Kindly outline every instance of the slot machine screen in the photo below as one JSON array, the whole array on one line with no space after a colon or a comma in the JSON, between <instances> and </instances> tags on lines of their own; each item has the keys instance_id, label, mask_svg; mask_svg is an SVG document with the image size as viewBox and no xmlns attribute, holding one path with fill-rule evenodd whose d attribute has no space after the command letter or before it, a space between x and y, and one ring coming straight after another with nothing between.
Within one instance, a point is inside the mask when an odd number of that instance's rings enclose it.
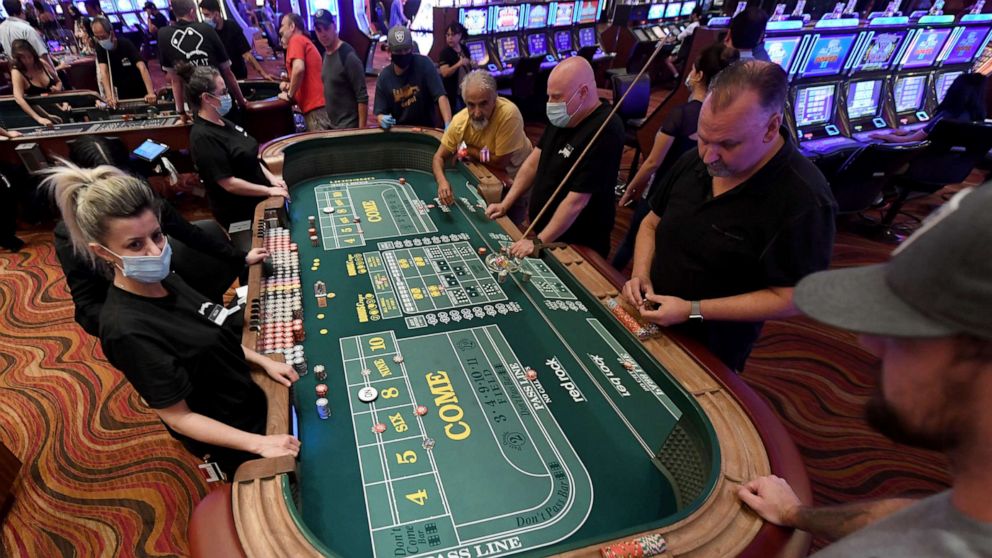
<instances>
[{"instance_id":1,"label":"slot machine screen","mask_svg":"<svg viewBox=\"0 0 992 558\"><path fill-rule=\"evenodd\" d=\"M574 2L559 2L556 9L553 26L569 26L572 24L574 15L574 9L575 5Z\"/></svg>"},{"instance_id":2,"label":"slot machine screen","mask_svg":"<svg viewBox=\"0 0 992 558\"><path fill-rule=\"evenodd\" d=\"M554 33L554 38L555 48L559 53L573 51L571 34L567 31L558 31Z\"/></svg>"},{"instance_id":3,"label":"slot machine screen","mask_svg":"<svg viewBox=\"0 0 992 558\"><path fill-rule=\"evenodd\" d=\"M989 33L991 27L965 27L951 47L947 56L943 62L945 64L961 64L970 63L975 57L984 44L985 40Z\"/></svg>"},{"instance_id":4,"label":"slot machine screen","mask_svg":"<svg viewBox=\"0 0 992 558\"><path fill-rule=\"evenodd\" d=\"M856 71L871 71L886 70L891 67L899 48L906 36L906 32L877 32L871 39L860 59L855 66Z\"/></svg>"},{"instance_id":5,"label":"slot machine screen","mask_svg":"<svg viewBox=\"0 0 992 558\"><path fill-rule=\"evenodd\" d=\"M530 56L543 56L547 54L547 46L546 35L543 33L535 33L528 36L528 49Z\"/></svg>"},{"instance_id":6,"label":"slot machine screen","mask_svg":"<svg viewBox=\"0 0 992 558\"><path fill-rule=\"evenodd\" d=\"M649 7L646 5L636 5L631 8L629 19L630 22L640 22L648 19Z\"/></svg>"},{"instance_id":7,"label":"slot machine screen","mask_svg":"<svg viewBox=\"0 0 992 558\"><path fill-rule=\"evenodd\" d=\"M100 0L100 6L104 13L109 14L117 11L117 9L114 5L114 3L109 0ZM87 13L84 9L83 14Z\"/></svg>"},{"instance_id":8,"label":"slot machine screen","mask_svg":"<svg viewBox=\"0 0 992 558\"><path fill-rule=\"evenodd\" d=\"M937 76L935 86L936 99L938 104L942 102L950 86L963 72L959 71L943 72Z\"/></svg>"},{"instance_id":9,"label":"slot machine screen","mask_svg":"<svg viewBox=\"0 0 992 558\"><path fill-rule=\"evenodd\" d=\"M155 5L161 10L165 10L169 9L169 0L152 0Z\"/></svg>"},{"instance_id":10,"label":"slot machine screen","mask_svg":"<svg viewBox=\"0 0 992 558\"><path fill-rule=\"evenodd\" d=\"M134 27L140 27L140 21L138 17L135 13L127 13L122 16L124 20L125 24Z\"/></svg>"},{"instance_id":11,"label":"slot machine screen","mask_svg":"<svg viewBox=\"0 0 992 558\"><path fill-rule=\"evenodd\" d=\"M855 34L846 35L819 35L814 43L806 62L802 75L806 77L828 76L839 74L853 45Z\"/></svg>"},{"instance_id":12,"label":"slot machine screen","mask_svg":"<svg viewBox=\"0 0 992 558\"><path fill-rule=\"evenodd\" d=\"M928 67L933 65L952 29L927 29L918 33L913 42L910 46L902 67L908 69Z\"/></svg>"},{"instance_id":13,"label":"slot machine screen","mask_svg":"<svg viewBox=\"0 0 992 558\"><path fill-rule=\"evenodd\" d=\"M548 5L535 3L536 4L531 4L526 23L527 29L541 29L547 26L548 12Z\"/></svg>"},{"instance_id":14,"label":"slot machine screen","mask_svg":"<svg viewBox=\"0 0 992 558\"><path fill-rule=\"evenodd\" d=\"M835 85L822 85L801 88L797 93L794 111L797 128L827 123L830 119L833 109Z\"/></svg>"},{"instance_id":15,"label":"slot machine screen","mask_svg":"<svg viewBox=\"0 0 992 558\"><path fill-rule=\"evenodd\" d=\"M868 117L875 117L878 113L882 89L882 79L876 80L855 81L849 84L847 95L847 111L849 119L856 119Z\"/></svg>"},{"instance_id":16,"label":"slot machine screen","mask_svg":"<svg viewBox=\"0 0 992 558\"><path fill-rule=\"evenodd\" d=\"M519 42L517 36L513 35L498 38L496 41L497 49L500 60L507 61L518 60L521 56Z\"/></svg>"},{"instance_id":17,"label":"slot machine screen","mask_svg":"<svg viewBox=\"0 0 992 558\"><path fill-rule=\"evenodd\" d=\"M681 16L689 16L696 7L696 1L691 1L683 3L681 11Z\"/></svg>"},{"instance_id":18,"label":"slot machine screen","mask_svg":"<svg viewBox=\"0 0 992 558\"><path fill-rule=\"evenodd\" d=\"M923 103L925 97L926 87L926 75L920 75L918 76L909 76L898 78L894 85L895 112L899 113L915 112L919 110Z\"/></svg>"},{"instance_id":19,"label":"slot machine screen","mask_svg":"<svg viewBox=\"0 0 992 558\"><path fill-rule=\"evenodd\" d=\"M519 30L521 5L507 5L505 6L496 6L492 7L493 13L492 31L496 33L509 32Z\"/></svg>"},{"instance_id":20,"label":"slot machine screen","mask_svg":"<svg viewBox=\"0 0 992 558\"><path fill-rule=\"evenodd\" d=\"M770 37L765 39L765 49L771 61L779 65L787 72L788 72L797 51L798 45L800 41L800 37Z\"/></svg>"},{"instance_id":21,"label":"slot machine screen","mask_svg":"<svg viewBox=\"0 0 992 558\"><path fill-rule=\"evenodd\" d=\"M595 29L594 27L585 27L578 30L578 39L579 47L590 47L598 44Z\"/></svg>"},{"instance_id":22,"label":"slot machine screen","mask_svg":"<svg viewBox=\"0 0 992 558\"><path fill-rule=\"evenodd\" d=\"M466 46L468 50L470 58L475 65L483 66L488 63L488 54L486 50L485 43L482 41L467 41Z\"/></svg>"},{"instance_id":23,"label":"slot machine screen","mask_svg":"<svg viewBox=\"0 0 992 558\"><path fill-rule=\"evenodd\" d=\"M116 5L117 3L117 10L122 12L125 11L133 10L135 9L133 5L130 0L117 0Z\"/></svg>"},{"instance_id":24,"label":"slot machine screen","mask_svg":"<svg viewBox=\"0 0 992 558\"><path fill-rule=\"evenodd\" d=\"M649 7L647 15L647 20L655 20L660 19L664 16L665 8L665 4L654 4Z\"/></svg>"},{"instance_id":25,"label":"slot machine screen","mask_svg":"<svg viewBox=\"0 0 992 558\"><path fill-rule=\"evenodd\" d=\"M461 8L459 15L459 20L466 29L468 35L473 36L488 33L488 10L484 8Z\"/></svg>"},{"instance_id":26,"label":"slot machine screen","mask_svg":"<svg viewBox=\"0 0 992 558\"><path fill-rule=\"evenodd\" d=\"M670 3L666 5L665 18L675 18L679 16L681 12L682 3Z\"/></svg>"},{"instance_id":27,"label":"slot machine screen","mask_svg":"<svg viewBox=\"0 0 992 558\"><path fill-rule=\"evenodd\" d=\"M598 15L599 0L582 0L578 3L579 9L577 24L592 24L596 23L599 13Z\"/></svg>"}]
</instances>

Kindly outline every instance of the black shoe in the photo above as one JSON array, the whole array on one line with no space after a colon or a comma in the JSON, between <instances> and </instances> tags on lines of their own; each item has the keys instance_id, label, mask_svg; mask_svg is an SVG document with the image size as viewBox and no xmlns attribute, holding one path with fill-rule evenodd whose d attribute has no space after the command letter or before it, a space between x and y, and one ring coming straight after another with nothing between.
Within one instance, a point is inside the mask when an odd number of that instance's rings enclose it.
<instances>
[{"instance_id":1,"label":"black shoe","mask_svg":"<svg viewBox=\"0 0 992 558\"><path fill-rule=\"evenodd\" d=\"M0 246L9 250L14 253L18 252L22 249L26 242L14 236L9 239L3 241Z\"/></svg>"}]
</instances>

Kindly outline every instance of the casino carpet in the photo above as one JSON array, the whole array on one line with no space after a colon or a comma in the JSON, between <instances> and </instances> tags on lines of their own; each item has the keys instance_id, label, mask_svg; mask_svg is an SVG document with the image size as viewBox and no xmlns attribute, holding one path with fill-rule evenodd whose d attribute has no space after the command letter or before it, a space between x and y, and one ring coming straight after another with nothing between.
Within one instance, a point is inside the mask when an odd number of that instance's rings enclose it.
<instances>
[{"instance_id":1,"label":"casino carpet","mask_svg":"<svg viewBox=\"0 0 992 558\"><path fill-rule=\"evenodd\" d=\"M194 461L169 436L120 375L105 363L98 343L75 325L68 291L50 243L51 224L31 227L18 233L29 243L20 254L0 253L0 440L25 464L13 504L3 524L0 555L40 557L71 556L186 556L186 527L192 509L209 489L196 472ZM773 405L796 441L805 460L818 503L836 503L883 495L931 493L947 485L946 462L935 454L895 446L867 429L860 411L874 387L874 360L857 346L854 336L801 319L769 323L743 377ZM892 247L842 229L835 250L833 266L841 267L883 261ZM185 214L199 218L205 210L202 202L187 196L178 204ZM940 199L931 195L908 206L913 213L926 215ZM629 222L629 211L618 216L622 228Z\"/></svg>"}]
</instances>

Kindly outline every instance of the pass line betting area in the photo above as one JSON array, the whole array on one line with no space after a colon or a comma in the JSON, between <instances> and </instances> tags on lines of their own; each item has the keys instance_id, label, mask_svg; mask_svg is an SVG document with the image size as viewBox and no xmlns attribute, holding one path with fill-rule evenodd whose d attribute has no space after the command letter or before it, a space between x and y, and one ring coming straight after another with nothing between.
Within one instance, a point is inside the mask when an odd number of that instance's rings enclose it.
<instances>
[{"instance_id":1,"label":"pass line betting area","mask_svg":"<svg viewBox=\"0 0 992 558\"><path fill-rule=\"evenodd\" d=\"M269 200L258 207L255 244L273 251L274 275L251 271L245 344L293 365L303 375L290 391L257 375L269 398L269 432L295 432L303 443L299 458L260 459L242 465L220 511L197 510L190 533L195 556L198 529L218 541L215 524L234 523L232 537L248 556L472 557L566 553L620 555L636 547L649 554L666 548L680 556L721 556L784 544L788 535L743 510L733 494L740 480L774 471L786 475L799 457L773 448L793 448L778 424L761 424L768 418L722 384L686 350L637 323L616 301L617 289L580 253L564 246L539 259L510 260L500 252L519 233L508 220L487 220L480 192L496 180L481 167L461 164L447 171L457 199L449 208L438 203L430 166L439 133L402 127L394 131L326 132L281 138L263 147L263 158L291 184L292 203Z\"/></svg>"}]
</instances>

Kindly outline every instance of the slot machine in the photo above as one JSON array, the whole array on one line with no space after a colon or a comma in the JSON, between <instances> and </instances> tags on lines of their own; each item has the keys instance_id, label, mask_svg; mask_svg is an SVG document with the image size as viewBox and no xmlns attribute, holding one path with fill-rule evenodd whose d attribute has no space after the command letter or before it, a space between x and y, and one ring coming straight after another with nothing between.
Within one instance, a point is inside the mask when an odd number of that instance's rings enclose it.
<instances>
[{"instance_id":1,"label":"slot machine","mask_svg":"<svg viewBox=\"0 0 992 558\"><path fill-rule=\"evenodd\" d=\"M548 36L546 30L549 24L548 20L550 13L550 4L544 3L525 4L523 23L523 38L528 56L535 57L543 57L544 61L540 64L542 69L551 69L558 61L549 46Z\"/></svg>"},{"instance_id":2,"label":"slot machine","mask_svg":"<svg viewBox=\"0 0 992 558\"><path fill-rule=\"evenodd\" d=\"M459 9L458 21L466 28L465 46L474 66L485 69L491 73L497 72L499 67L490 53L487 37L490 28L489 23L490 9L483 7L464 7Z\"/></svg>"},{"instance_id":3,"label":"slot machine","mask_svg":"<svg viewBox=\"0 0 992 558\"><path fill-rule=\"evenodd\" d=\"M849 81L844 86L842 103L847 119L851 137L860 142L871 142L870 133L889 131L896 124L892 107L888 101L891 97L889 75L896 62L903 54L908 45L908 18L904 16L885 16L872 19L867 25L866 38L861 48L853 54L854 63L851 68Z\"/></svg>"},{"instance_id":4,"label":"slot machine","mask_svg":"<svg viewBox=\"0 0 992 558\"><path fill-rule=\"evenodd\" d=\"M797 60L799 53L805 51L812 37L803 31L803 22L799 20L782 20L778 21L769 21L767 25L764 43L764 48L768 55L771 62L776 63L785 70L791 81L798 68Z\"/></svg>"},{"instance_id":5,"label":"slot machine","mask_svg":"<svg viewBox=\"0 0 992 558\"><path fill-rule=\"evenodd\" d=\"M992 14L986 13L971 13L961 16L958 27L953 31L938 62L938 68L935 72L928 93L927 105L932 114L943 100L948 89L955 79L963 73L971 71L976 60L985 49L992 37Z\"/></svg>"},{"instance_id":6,"label":"slot machine","mask_svg":"<svg viewBox=\"0 0 992 558\"><path fill-rule=\"evenodd\" d=\"M643 27L648 39L653 40L664 40L670 35L670 31L667 25L662 23L665 12L665 4L653 4L648 7L646 18L647 22Z\"/></svg>"},{"instance_id":7,"label":"slot machine","mask_svg":"<svg viewBox=\"0 0 992 558\"><path fill-rule=\"evenodd\" d=\"M551 38L551 45L556 58L560 61L575 55L577 51L574 44L571 28L574 21L575 2L557 2L551 4L551 14L549 17L552 29L549 34Z\"/></svg>"},{"instance_id":8,"label":"slot machine","mask_svg":"<svg viewBox=\"0 0 992 558\"><path fill-rule=\"evenodd\" d=\"M577 3L576 26L573 44L577 45L577 50L583 54L587 53L596 61L606 56L601 47L596 28L596 24L601 14L602 4L600 0L581 0Z\"/></svg>"},{"instance_id":9,"label":"slot machine","mask_svg":"<svg viewBox=\"0 0 992 558\"><path fill-rule=\"evenodd\" d=\"M856 142L847 136L846 123L838 107L843 77L851 63L851 52L859 50L864 38L864 33L858 30L858 19L841 19L821 20L815 25L808 42L799 56L789 96L790 106L786 112L801 151L809 156L817 156L854 146Z\"/></svg>"},{"instance_id":10,"label":"slot machine","mask_svg":"<svg viewBox=\"0 0 992 558\"><path fill-rule=\"evenodd\" d=\"M520 28L522 5L495 5L489 7L490 29L492 33L490 52L493 56L494 61L498 68L493 74L496 78L505 77L511 75L518 61L525 55L521 45L521 36L517 33Z\"/></svg>"},{"instance_id":11,"label":"slot machine","mask_svg":"<svg viewBox=\"0 0 992 558\"><path fill-rule=\"evenodd\" d=\"M908 44L898 62L895 75L891 79L891 100L895 127L906 129L914 129L922 126L931 118L927 102L936 63L949 39L953 29L954 16L925 16L919 19L918 28L912 29L912 33L908 39Z\"/></svg>"}]
</instances>

